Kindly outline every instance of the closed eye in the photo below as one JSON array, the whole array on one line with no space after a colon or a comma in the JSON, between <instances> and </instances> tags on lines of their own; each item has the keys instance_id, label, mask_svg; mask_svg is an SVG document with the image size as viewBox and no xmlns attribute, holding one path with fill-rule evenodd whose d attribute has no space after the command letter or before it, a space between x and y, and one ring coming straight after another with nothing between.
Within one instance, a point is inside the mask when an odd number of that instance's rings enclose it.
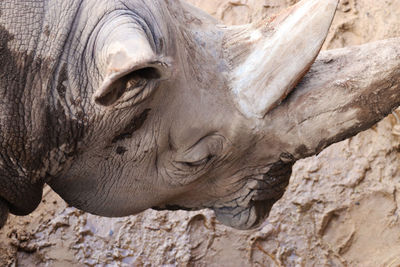
<instances>
[{"instance_id":1,"label":"closed eye","mask_svg":"<svg viewBox=\"0 0 400 267\"><path fill-rule=\"evenodd\" d=\"M183 164L184 164L189 167L197 167L207 164L213 157L214 156L210 155L205 158L197 161L191 162L179 162Z\"/></svg>"}]
</instances>

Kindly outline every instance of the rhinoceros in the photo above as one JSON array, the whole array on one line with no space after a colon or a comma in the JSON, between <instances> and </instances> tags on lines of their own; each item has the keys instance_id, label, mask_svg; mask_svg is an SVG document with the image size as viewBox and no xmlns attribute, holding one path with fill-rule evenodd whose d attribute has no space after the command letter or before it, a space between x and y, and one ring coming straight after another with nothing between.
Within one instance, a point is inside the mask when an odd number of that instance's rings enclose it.
<instances>
[{"instance_id":1,"label":"rhinoceros","mask_svg":"<svg viewBox=\"0 0 400 267\"><path fill-rule=\"evenodd\" d=\"M51 0L1 0L0 6L0 223L4 225L8 214L25 215L31 213L41 201L43 187L46 183L70 205L91 213L104 216L125 216L135 214L147 209L191 210L211 208L222 223L240 229L256 227L265 219L274 203L281 198L288 183L292 166L297 160L317 153L330 144L339 141L371 126L398 105L398 83L383 84L387 77L393 77L397 65L387 63L390 59L375 55L398 55L398 40L361 47L323 53L312 67L326 37L339 0L304 0L275 16L247 25L228 27L187 3L177 0ZM311 70L293 92L292 91L311 67Z\"/></svg>"}]
</instances>

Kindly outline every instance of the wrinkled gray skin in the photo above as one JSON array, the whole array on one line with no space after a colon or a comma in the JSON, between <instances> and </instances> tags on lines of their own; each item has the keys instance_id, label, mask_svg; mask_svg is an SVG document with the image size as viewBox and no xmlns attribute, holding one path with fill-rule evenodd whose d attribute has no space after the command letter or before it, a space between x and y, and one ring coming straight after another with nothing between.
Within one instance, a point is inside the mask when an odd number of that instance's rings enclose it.
<instances>
[{"instance_id":1,"label":"wrinkled gray skin","mask_svg":"<svg viewBox=\"0 0 400 267\"><path fill-rule=\"evenodd\" d=\"M0 37L0 90L1 95L0 110L0 166L1 200L12 213L22 215L32 212L40 202L43 184L47 183L71 205L92 213L107 216L123 216L137 213L151 207L195 209L209 207L239 214L239 222L231 222L238 227L247 228L258 222L258 217L249 218L248 208L259 210L261 219L270 207L263 204L264 199L278 199L282 193L266 186L269 181L259 183L271 194L256 194L256 180L270 169L264 163L270 162L271 155L260 156L268 143L262 135L251 131L252 127L230 99L223 73L228 67L224 61L215 61L221 57L222 34L214 29L204 32L208 22L215 23L210 17L195 18L184 9L192 8L165 1L82 1L40 1L6 0L1 2ZM91 98L106 76L96 57L97 49L106 44L110 29L124 28L124 24L143 28L159 58L155 58L158 67L145 69L139 76L146 85L146 92L127 100L119 96L97 103ZM245 198L254 199L251 207L237 205ZM214 43L202 44L200 36L208 34ZM168 79L158 79L164 72L168 74ZM279 188L286 185L274 181Z\"/></svg>"},{"instance_id":2,"label":"wrinkled gray skin","mask_svg":"<svg viewBox=\"0 0 400 267\"><path fill-rule=\"evenodd\" d=\"M316 148L294 146L281 137L283 133L269 125L272 119L267 116L256 124L241 113L232 99L226 74L231 67L223 49L224 30L216 27L213 19L178 1L123 0L119 1L101 0L40 1L1 0L0 7L0 212L3 224L8 210L13 214L24 215L33 211L41 200L42 188L46 182L70 204L85 211L104 216L125 216L140 212L148 208L165 209L189 209L212 208L223 223L242 229L254 228L267 215L273 203L283 195L295 159L315 153L343 136L330 140ZM102 87L107 76L102 49L118 34L129 35L130 29L143 30L155 55L112 83L113 91L99 96L98 90ZM128 94L139 87L139 92Z\"/></svg>"}]
</instances>

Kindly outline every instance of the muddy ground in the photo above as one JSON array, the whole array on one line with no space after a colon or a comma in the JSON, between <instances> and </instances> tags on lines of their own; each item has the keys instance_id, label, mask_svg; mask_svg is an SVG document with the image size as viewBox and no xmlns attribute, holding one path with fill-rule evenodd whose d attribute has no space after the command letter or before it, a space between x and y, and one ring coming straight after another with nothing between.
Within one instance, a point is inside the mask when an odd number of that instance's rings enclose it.
<instances>
[{"instance_id":1,"label":"muddy ground","mask_svg":"<svg viewBox=\"0 0 400 267\"><path fill-rule=\"evenodd\" d=\"M139 215L126 218L103 218L84 213L66 205L60 198L47 188L41 206L28 217L11 217L6 227L0 231L0 266L180 266L400 266L400 222L399 218L400 192L400 123L391 115L371 129L343 142L333 145L318 155L296 163L290 184L284 196L273 208L269 218L260 229L249 231L238 231L223 226L216 221L211 211L187 212L158 212L150 210ZM400 37L400 0L342 0L324 49L331 49L394 37ZM269 15L297 2L293 0L192 0L192 2L226 23L233 24L247 23Z\"/></svg>"}]
</instances>

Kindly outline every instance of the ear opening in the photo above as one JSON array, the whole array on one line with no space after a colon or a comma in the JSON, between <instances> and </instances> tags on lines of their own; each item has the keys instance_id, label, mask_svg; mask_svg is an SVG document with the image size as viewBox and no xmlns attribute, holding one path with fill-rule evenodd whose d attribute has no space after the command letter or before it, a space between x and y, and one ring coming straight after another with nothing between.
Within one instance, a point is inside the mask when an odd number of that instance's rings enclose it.
<instances>
[{"instance_id":1,"label":"ear opening","mask_svg":"<svg viewBox=\"0 0 400 267\"><path fill-rule=\"evenodd\" d=\"M153 66L146 66L141 68L140 68L126 74L119 75L105 83L103 85L95 96L94 99L97 104L103 106L110 106L117 102L126 92L130 92L134 95L140 93L149 82L159 80L163 77L161 70Z\"/></svg>"}]
</instances>

